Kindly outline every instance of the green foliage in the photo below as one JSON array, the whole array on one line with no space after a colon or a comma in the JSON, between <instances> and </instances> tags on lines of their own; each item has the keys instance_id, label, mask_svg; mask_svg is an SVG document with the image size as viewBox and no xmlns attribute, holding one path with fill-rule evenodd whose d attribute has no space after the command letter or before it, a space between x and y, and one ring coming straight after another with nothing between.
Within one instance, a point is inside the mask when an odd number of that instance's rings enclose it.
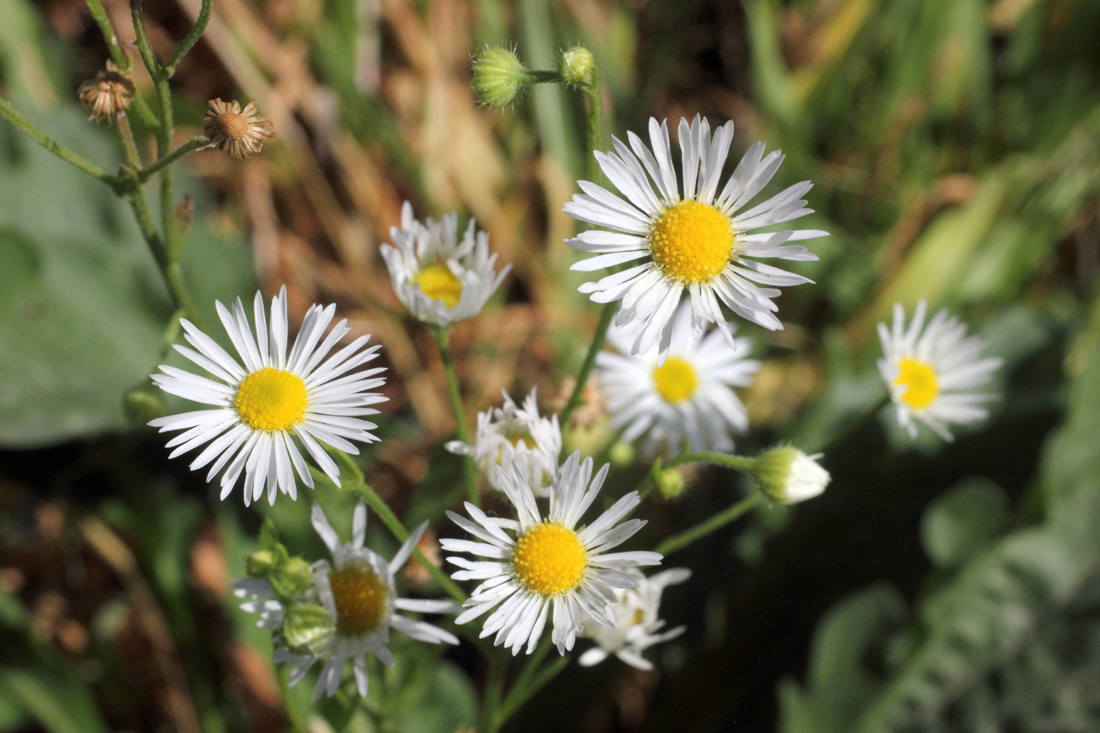
<instances>
[{"instance_id":1,"label":"green foliage","mask_svg":"<svg viewBox=\"0 0 1100 733\"><path fill-rule=\"evenodd\" d=\"M990 480L974 479L961 483L940 496L929 506L924 515L921 528L922 543L926 553L936 565L946 568L957 567L989 543L1006 522L1008 501L1002 489Z\"/></svg>"}]
</instances>

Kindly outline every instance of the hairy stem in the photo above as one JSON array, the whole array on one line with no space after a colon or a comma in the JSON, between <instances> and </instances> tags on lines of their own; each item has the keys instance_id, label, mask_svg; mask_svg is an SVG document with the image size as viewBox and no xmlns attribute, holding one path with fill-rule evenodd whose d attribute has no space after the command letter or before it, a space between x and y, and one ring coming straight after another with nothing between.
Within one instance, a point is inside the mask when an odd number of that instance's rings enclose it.
<instances>
[{"instance_id":1,"label":"hairy stem","mask_svg":"<svg viewBox=\"0 0 1100 733\"><path fill-rule=\"evenodd\" d=\"M212 10L213 0L202 0L201 7L194 26L181 42L165 66L165 70L168 77L173 75L177 66L196 43L204 32L210 19Z\"/></svg>"},{"instance_id":2,"label":"hairy stem","mask_svg":"<svg viewBox=\"0 0 1100 733\"><path fill-rule=\"evenodd\" d=\"M194 136L188 141L148 166L138 171L138 177L143 183L155 174L191 152L202 149L210 144L209 139L204 136Z\"/></svg>"},{"instance_id":3,"label":"hairy stem","mask_svg":"<svg viewBox=\"0 0 1100 733\"><path fill-rule=\"evenodd\" d=\"M754 492L725 510L698 524L682 532L667 538L655 548L656 552L666 556L683 548L723 527L760 504L764 498L763 494L759 492Z\"/></svg>"},{"instance_id":4,"label":"hairy stem","mask_svg":"<svg viewBox=\"0 0 1100 733\"><path fill-rule=\"evenodd\" d=\"M584 361L577 376L573 391L559 418L562 428L567 427L574 411L579 407L582 400L582 395L595 363L596 357L603 347L608 329L615 314L618 304L613 302L605 304L598 324Z\"/></svg>"},{"instance_id":5,"label":"hairy stem","mask_svg":"<svg viewBox=\"0 0 1100 733\"><path fill-rule=\"evenodd\" d=\"M449 334L446 327L432 326L445 371L450 402L457 425L457 433L459 440L467 444L473 444L461 395L461 391L449 345ZM480 490L477 469L472 456L463 455L463 468L467 494L467 500L476 506L480 506Z\"/></svg>"},{"instance_id":6,"label":"hairy stem","mask_svg":"<svg viewBox=\"0 0 1100 733\"><path fill-rule=\"evenodd\" d=\"M0 97L0 116L6 119L33 141L66 162L109 186L117 192L121 192L124 184L117 178L109 174L87 159L49 137L28 120L9 100Z\"/></svg>"}]
</instances>

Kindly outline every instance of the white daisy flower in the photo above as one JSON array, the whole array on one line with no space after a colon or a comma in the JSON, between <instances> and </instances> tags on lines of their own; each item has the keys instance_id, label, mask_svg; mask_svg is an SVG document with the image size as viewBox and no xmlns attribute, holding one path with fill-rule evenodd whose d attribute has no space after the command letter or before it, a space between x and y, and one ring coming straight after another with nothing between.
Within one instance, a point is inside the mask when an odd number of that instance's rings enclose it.
<instances>
[{"instance_id":1,"label":"white daisy flower","mask_svg":"<svg viewBox=\"0 0 1100 733\"><path fill-rule=\"evenodd\" d=\"M642 656L646 649L658 643L677 637L687 629L683 626L662 632L665 622L657 617L664 587L686 581L692 572L684 568L668 569L647 579L637 570L627 571L639 581L636 587L629 589L614 589L617 601L613 609L615 623L611 629L587 619L583 621L583 635L592 638L598 645L582 654L577 662L582 666L593 666L613 654L626 664L642 670L651 670L654 666Z\"/></svg>"},{"instance_id":2,"label":"white daisy flower","mask_svg":"<svg viewBox=\"0 0 1100 733\"><path fill-rule=\"evenodd\" d=\"M750 147L722 189L717 189L733 136L733 122L727 122L711 136L709 124L697 115L690 127L685 118L679 126L683 176L682 193L674 169L667 123L650 119L649 130L652 152L635 133L628 133L630 147L613 137L614 153L595 152L603 172L626 200L588 181L578 182L584 193L576 195L563 209L573 218L614 231L589 230L566 242L573 248L598 255L573 264L573 270L590 271L642 260L626 269L579 287L597 303L623 301L615 321L632 340L630 354L645 353L658 342L662 362L672 340L671 319L685 289L691 298L693 337L699 340L706 322L715 322L733 344L733 333L720 307L719 301L743 318L772 330L782 329L773 299L781 293L776 287L806 283L810 280L749 258L818 259L803 246L784 243L826 236L823 230L803 230L757 233L751 231L793 220L812 212L801 197L813 186L808 180L790 187L747 211L737 213L770 181L784 158L777 150L764 156L764 145L758 141Z\"/></svg>"},{"instance_id":3,"label":"white daisy flower","mask_svg":"<svg viewBox=\"0 0 1100 733\"><path fill-rule=\"evenodd\" d=\"M331 638L315 653L302 653L278 645L272 661L293 665L288 685L296 685L317 660L326 659L314 691L313 700L334 695L340 684L345 662L351 659L358 692L365 697L369 689L365 654L372 653L386 666L394 667L394 660L387 647L390 629L396 630L422 642L459 644L455 636L430 624L395 614L397 610L424 613L454 613L459 608L449 601L399 598L396 594L394 576L406 563L428 523L424 522L414 531L389 562L364 546L367 520L366 506L360 501L353 514L353 540L342 545L320 506L313 504L312 524L331 552L334 561L320 560L311 566L314 576L313 586L300 601L321 605L331 619ZM247 600L241 606L242 610L262 614L258 626L278 630L289 613L276 598L268 580L251 578L234 581L235 595Z\"/></svg>"},{"instance_id":4,"label":"white daisy flower","mask_svg":"<svg viewBox=\"0 0 1100 733\"><path fill-rule=\"evenodd\" d=\"M522 409L518 408L506 391L502 391L504 406L479 413L477 433L474 446L460 441L449 441L445 448L455 454L472 456L480 469L488 478L494 489L502 490L495 467L499 465L505 474L510 474L513 465L539 496L548 496L551 479L558 466L558 457L562 448L562 438L557 416L549 418L539 416L535 387L525 399Z\"/></svg>"},{"instance_id":5,"label":"white daisy flower","mask_svg":"<svg viewBox=\"0 0 1100 733\"><path fill-rule=\"evenodd\" d=\"M420 320L440 326L445 326L477 315L510 270L511 265L507 265L496 275L493 270L497 255L488 253L488 234L475 230L475 221L471 219L461 242L457 238L457 214L444 215L439 222L429 219L423 224L415 220L411 203L405 202L402 208L401 228L391 227L391 236L396 247L385 244L381 245L381 252L387 265L395 291L402 303Z\"/></svg>"},{"instance_id":6,"label":"white daisy flower","mask_svg":"<svg viewBox=\"0 0 1100 733\"><path fill-rule=\"evenodd\" d=\"M270 328L266 322L263 299L258 291L254 300L255 338L239 297L231 310L216 302L218 314L240 358L240 362L186 319L181 320L187 342L195 349L174 345L181 354L215 378L210 378L162 364L152 379L164 392L215 407L154 419L148 424L164 431L185 431L168 441L172 457L208 444L189 466L194 471L211 464L206 481L228 466L220 479L222 500L230 493L243 470L245 505L261 497L266 486L269 501L273 503L278 489L296 499L295 471L306 485L313 488L313 480L299 447L299 442L335 484L339 485L339 468L320 443L354 454L360 452L349 440L371 443L378 439L368 431L378 426L361 418L379 412L367 406L389 399L371 390L385 383L382 367L353 373L355 368L377 357L378 346L363 350L370 336L362 336L329 357L330 350L351 330L343 319L321 340L335 312L335 305L309 307L289 355L286 287L272 300Z\"/></svg>"},{"instance_id":7,"label":"white daisy flower","mask_svg":"<svg viewBox=\"0 0 1100 733\"><path fill-rule=\"evenodd\" d=\"M632 588L638 581L623 570L641 565L659 565L661 555L644 551L606 553L639 531L646 522L634 519L619 523L641 500L637 492L627 493L590 525L576 529L577 523L596 498L609 469L605 465L591 481L593 462L590 457L581 462L579 450L569 457L554 480L547 517L541 517L532 488L515 469L510 475L499 470L501 487L517 510L518 520L491 518L468 502L465 507L477 524L448 511L448 515L464 530L479 540L442 539L444 550L467 553L490 559L473 561L453 555L446 559L463 569L452 575L455 580L483 580L464 605L468 607L455 621L464 624L495 608L484 624L480 637L495 634L494 645L504 645L517 655L526 642L528 655L534 650L552 611L552 640L562 655L573 647L584 614L609 628L614 626L615 588Z\"/></svg>"},{"instance_id":8,"label":"white daisy flower","mask_svg":"<svg viewBox=\"0 0 1100 733\"><path fill-rule=\"evenodd\" d=\"M992 373L1003 363L1000 358L980 358L987 344L979 337L966 337L967 326L942 308L925 326L927 302L923 299L918 303L912 322L906 328L904 307L895 303L891 330L880 322L878 330L885 355L877 363L896 406L899 423L914 439L917 434L916 420L923 422L949 442L953 439L948 427L952 423L965 424L984 419L989 413L980 403L996 399L996 395L974 393L973 389L989 383Z\"/></svg>"},{"instance_id":9,"label":"white daisy flower","mask_svg":"<svg viewBox=\"0 0 1100 733\"><path fill-rule=\"evenodd\" d=\"M685 450L731 452L734 446L730 433L744 433L748 428L746 408L731 387L747 387L761 363L745 358L751 351L751 339L736 339L733 347L716 328L698 342L692 339L689 326L690 304L683 303L671 320L672 336L665 362L660 365L657 347L635 356L629 355L631 340L621 326L609 329L608 340L622 355L604 352L597 355L597 377L608 406L611 428L623 429L622 440L632 442L644 436L641 453L649 461L663 449L667 458L675 457Z\"/></svg>"}]
</instances>

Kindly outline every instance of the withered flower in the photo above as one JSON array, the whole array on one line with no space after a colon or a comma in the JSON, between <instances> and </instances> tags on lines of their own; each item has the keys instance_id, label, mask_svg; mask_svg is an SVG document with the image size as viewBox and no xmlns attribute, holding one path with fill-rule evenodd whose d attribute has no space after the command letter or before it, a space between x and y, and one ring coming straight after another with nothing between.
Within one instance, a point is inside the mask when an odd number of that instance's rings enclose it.
<instances>
[{"instance_id":1,"label":"withered flower","mask_svg":"<svg viewBox=\"0 0 1100 733\"><path fill-rule=\"evenodd\" d=\"M268 128L271 123L266 119L257 115L255 102L251 102L242 110L237 101L226 103L219 99L209 101L209 109L204 116L204 133L213 146L238 159L244 159L260 151L264 143L274 138L275 134Z\"/></svg>"},{"instance_id":2,"label":"withered flower","mask_svg":"<svg viewBox=\"0 0 1100 733\"><path fill-rule=\"evenodd\" d=\"M106 119L111 122L116 114L125 111L130 105L134 92L134 86L129 77L109 60L105 70L100 71L95 78L82 83L77 91L78 97L83 104L93 110L89 120L99 121Z\"/></svg>"}]
</instances>

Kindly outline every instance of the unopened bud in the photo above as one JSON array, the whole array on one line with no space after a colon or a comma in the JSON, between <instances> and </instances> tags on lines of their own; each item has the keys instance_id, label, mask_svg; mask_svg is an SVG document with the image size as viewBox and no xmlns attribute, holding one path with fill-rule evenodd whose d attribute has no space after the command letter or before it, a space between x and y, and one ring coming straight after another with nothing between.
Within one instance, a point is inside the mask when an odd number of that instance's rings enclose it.
<instances>
[{"instance_id":1,"label":"unopened bud","mask_svg":"<svg viewBox=\"0 0 1100 733\"><path fill-rule=\"evenodd\" d=\"M662 470L657 475L656 481L658 489L665 498L672 499L679 497L683 494L686 484L684 476L678 469L671 468Z\"/></svg>"},{"instance_id":2,"label":"unopened bud","mask_svg":"<svg viewBox=\"0 0 1100 733\"><path fill-rule=\"evenodd\" d=\"M316 604L291 604L286 610L286 614L282 629L283 637L292 651L317 655L323 654L331 642L336 630L335 620L324 607Z\"/></svg>"},{"instance_id":3,"label":"unopened bud","mask_svg":"<svg viewBox=\"0 0 1100 733\"><path fill-rule=\"evenodd\" d=\"M821 455L809 456L794 447L780 446L771 449L758 458L752 472L758 483L761 491L772 501L785 504L791 504L815 497L824 491L830 480L830 474L814 460Z\"/></svg>"},{"instance_id":4,"label":"unopened bud","mask_svg":"<svg viewBox=\"0 0 1100 733\"><path fill-rule=\"evenodd\" d=\"M123 410L128 420L135 425L145 424L154 419L164 416L167 410L164 394L158 389L149 384L144 384L128 391L123 398Z\"/></svg>"},{"instance_id":5,"label":"unopened bud","mask_svg":"<svg viewBox=\"0 0 1100 733\"><path fill-rule=\"evenodd\" d=\"M559 72L566 82L575 85L584 85L592 82L592 77L595 66L595 60L591 52L583 46L577 46L562 52L559 58Z\"/></svg>"},{"instance_id":6,"label":"unopened bud","mask_svg":"<svg viewBox=\"0 0 1100 733\"><path fill-rule=\"evenodd\" d=\"M265 578L276 567L276 561L273 553L265 550L261 550L250 554L246 561L246 570L249 576Z\"/></svg>"},{"instance_id":7,"label":"unopened bud","mask_svg":"<svg viewBox=\"0 0 1100 733\"><path fill-rule=\"evenodd\" d=\"M524 86L530 83L530 75L513 51L503 47L487 48L476 57L473 64L473 72L472 87L478 99L487 106L503 109L512 103Z\"/></svg>"},{"instance_id":8,"label":"unopened bud","mask_svg":"<svg viewBox=\"0 0 1100 733\"><path fill-rule=\"evenodd\" d=\"M635 456L635 451L634 447L631 443L623 441L617 441L611 448L608 455L610 463L616 467L623 467L633 463Z\"/></svg>"},{"instance_id":9,"label":"unopened bud","mask_svg":"<svg viewBox=\"0 0 1100 733\"><path fill-rule=\"evenodd\" d=\"M280 563L269 575L268 578L277 596L281 598L296 598L302 595L313 583L313 574L308 563L303 559L296 557L291 557Z\"/></svg>"}]
</instances>

